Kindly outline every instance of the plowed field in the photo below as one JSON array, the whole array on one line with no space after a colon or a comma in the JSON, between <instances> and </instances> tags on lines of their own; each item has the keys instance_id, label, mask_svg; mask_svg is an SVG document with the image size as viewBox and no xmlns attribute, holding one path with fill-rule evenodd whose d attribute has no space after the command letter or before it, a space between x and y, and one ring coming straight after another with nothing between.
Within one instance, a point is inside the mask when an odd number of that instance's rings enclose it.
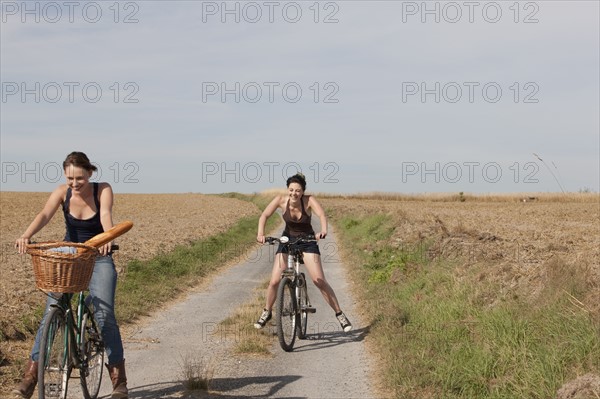
<instances>
[{"instance_id":1,"label":"plowed field","mask_svg":"<svg viewBox=\"0 0 600 399\"><path fill-rule=\"evenodd\" d=\"M403 201L364 199L322 199L322 204L331 210L331 216L340 217L379 213L387 214L394 222L392 244L399 247L428 243L427 258L457 259L456 277L460 278L473 264L485 265L484 271L478 277L482 282L497 281L503 289L503 293L490 293L488 301L492 302L501 299L503 295L515 295L535 301L540 292L545 288L560 290L562 285L575 283L582 287L582 298L571 298L577 306L583 308L600 320L600 203L597 196L589 196L588 201L572 200L537 200L525 202L517 198L498 201L479 201L470 199L465 202L453 201L446 202L421 200ZM487 293L481 292L483 301Z\"/></svg>"}]
</instances>

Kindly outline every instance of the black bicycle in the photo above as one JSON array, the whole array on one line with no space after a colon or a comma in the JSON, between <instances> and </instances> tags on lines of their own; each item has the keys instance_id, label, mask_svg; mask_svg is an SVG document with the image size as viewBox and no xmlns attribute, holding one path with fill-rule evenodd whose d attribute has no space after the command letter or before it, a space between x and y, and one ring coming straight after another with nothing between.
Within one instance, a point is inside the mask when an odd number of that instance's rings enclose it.
<instances>
[{"instance_id":1,"label":"black bicycle","mask_svg":"<svg viewBox=\"0 0 600 399\"><path fill-rule=\"evenodd\" d=\"M292 351L296 337L303 340L306 336L309 313L315 313L316 309L312 307L308 296L306 279L304 273L300 272L300 265L304 263L301 245L303 244L317 241L313 235L294 238L292 242L288 237L284 236L280 238L272 237L266 237L266 243L272 244L279 243L286 245L288 251L287 266L282 273L282 278L279 284L276 299L276 311L277 333L280 345L284 351Z\"/></svg>"}]
</instances>

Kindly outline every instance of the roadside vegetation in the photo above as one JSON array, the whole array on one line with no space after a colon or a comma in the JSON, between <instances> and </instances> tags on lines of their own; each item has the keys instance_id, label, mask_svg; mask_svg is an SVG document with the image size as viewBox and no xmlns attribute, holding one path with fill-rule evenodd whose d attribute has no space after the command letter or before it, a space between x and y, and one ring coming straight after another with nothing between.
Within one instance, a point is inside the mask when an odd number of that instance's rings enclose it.
<instances>
[{"instance_id":1,"label":"roadside vegetation","mask_svg":"<svg viewBox=\"0 0 600 399\"><path fill-rule=\"evenodd\" d=\"M454 193L430 193L408 194L378 192L351 194L332 194L324 193L315 195L321 198L357 199L372 200L397 201L445 202L531 202L554 203L565 203L570 202L581 203L600 202L600 195L588 189L577 192L561 193L507 193L475 194L462 192Z\"/></svg>"},{"instance_id":2,"label":"roadside vegetation","mask_svg":"<svg viewBox=\"0 0 600 399\"><path fill-rule=\"evenodd\" d=\"M230 316L221 322L221 327L226 330L229 329L238 332L233 348L234 352L240 354L270 356L273 343L276 339L276 331L274 321L270 321L265 328L259 330L253 327L257 316L261 312L264 306L265 298L265 294L268 284L268 280L257 288L254 298L241 306Z\"/></svg>"},{"instance_id":3,"label":"roadside vegetation","mask_svg":"<svg viewBox=\"0 0 600 399\"><path fill-rule=\"evenodd\" d=\"M592 288L583 270L574 271L558 261L548 263L549 283L532 300L506 288L501 279L489 278L495 266L489 262L470 262L460 257L447 258L436 250L436 236L423 237L418 241L397 243L393 238L405 215L392 215L372 210L351 214L330 209L345 263L353 265L351 277L360 294L370 327L369 338L382 362L380 366L384 386L389 387L396 398L553 398L564 383L586 373L600 374L600 319L578 299L586 296ZM447 238L453 234L443 226Z\"/></svg>"}]
</instances>

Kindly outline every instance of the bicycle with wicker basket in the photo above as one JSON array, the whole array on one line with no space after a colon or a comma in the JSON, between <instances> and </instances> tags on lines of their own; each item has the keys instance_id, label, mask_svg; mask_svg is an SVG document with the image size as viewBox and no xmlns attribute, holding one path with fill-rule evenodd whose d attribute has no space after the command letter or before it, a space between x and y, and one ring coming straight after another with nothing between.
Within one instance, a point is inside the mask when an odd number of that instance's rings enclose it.
<instances>
[{"instance_id":1,"label":"bicycle with wicker basket","mask_svg":"<svg viewBox=\"0 0 600 399\"><path fill-rule=\"evenodd\" d=\"M38 395L40 399L51 398L66 398L69 380L73 369L78 369L83 394L86 399L96 399L99 393L102 377L104 358L104 345L98 324L95 319L92 305L87 303L85 292L89 284L98 252L97 248L129 230L132 226L132 222L122 222L111 229L83 243L59 242L29 244L26 252L31 255L37 288L58 301L51 305L45 319L40 345L38 377Z\"/></svg>"}]
</instances>

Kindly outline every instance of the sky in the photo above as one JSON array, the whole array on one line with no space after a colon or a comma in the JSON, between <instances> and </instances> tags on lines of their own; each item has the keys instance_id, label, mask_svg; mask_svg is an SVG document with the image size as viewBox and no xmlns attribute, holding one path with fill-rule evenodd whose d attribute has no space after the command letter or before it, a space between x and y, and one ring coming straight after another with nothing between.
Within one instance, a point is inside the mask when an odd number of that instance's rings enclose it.
<instances>
[{"instance_id":1,"label":"sky","mask_svg":"<svg viewBox=\"0 0 600 399\"><path fill-rule=\"evenodd\" d=\"M373 192L418 193L448 192L487 193L600 191L600 84L599 1L202 1L1 1L0 56L0 147L2 191L50 191L63 181L61 163L70 151L84 151L99 169L92 180L109 182L117 193L250 193L285 187L285 178L299 171L306 176L308 192L347 193Z\"/></svg>"}]
</instances>

